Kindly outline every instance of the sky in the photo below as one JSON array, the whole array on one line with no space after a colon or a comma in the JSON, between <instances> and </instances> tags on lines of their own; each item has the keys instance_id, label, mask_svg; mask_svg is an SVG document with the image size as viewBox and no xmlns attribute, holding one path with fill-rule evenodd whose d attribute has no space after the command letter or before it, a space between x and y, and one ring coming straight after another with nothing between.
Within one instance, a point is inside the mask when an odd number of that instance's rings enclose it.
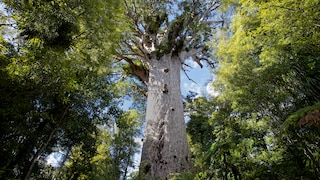
<instances>
[{"instance_id":1,"label":"sky","mask_svg":"<svg viewBox=\"0 0 320 180\"><path fill-rule=\"evenodd\" d=\"M187 95L189 91L195 92L200 96L215 95L215 93L213 90L212 86L213 76L212 72L210 72L210 68L204 63L203 64L203 68L200 67L197 63L190 59L185 62L192 68L188 68L186 72L188 76L188 77L186 75L184 72L181 72L181 92L183 96ZM188 79L189 76L191 80Z\"/></svg>"}]
</instances>

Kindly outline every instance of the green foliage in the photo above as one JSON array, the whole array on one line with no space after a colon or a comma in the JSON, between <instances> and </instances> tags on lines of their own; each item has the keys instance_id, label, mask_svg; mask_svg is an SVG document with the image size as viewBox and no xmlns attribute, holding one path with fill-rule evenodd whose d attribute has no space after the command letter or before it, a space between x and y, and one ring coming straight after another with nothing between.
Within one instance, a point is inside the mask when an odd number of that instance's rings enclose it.
<instances>
[{"instance_id":1,"label":"green foliage","mask_svg":"<svg viewBox=\"0 0 320 180\"><path fill-rule=\"evenodd\" d=\"M116 24L119 17L118 15L122 13L122 11L119 7L119 2L111 1L105 1L97 0L89 2L84 0L43 1L39 0L27 1L5 0L4 2L13 12L12 18L16 21L19 28L22 32L20 36L32 41L35 39L44 42L44 45L57 48L68 48L80 39L82 39L84 35L93 42L92 44L98 44L107 46L112 49L112 43L108 44L112 38L114 40L120 38L120 32ZM104 34L101 34L101 28L105 29Z\"/></svg>"},{"instance_id":2,"label":"green foliage","mask_svg":"<svg viewBox=\"0 0 320 180\"><path fill-rule=\"evenodd\" d=\"M8 10L0 16L0 25L0 120L0 178L15 179L23 178L46 179L58 178L63 179L116 179L128 177L128 168L134 166L133 158L138 146L134 139L139 133L140 120L136 111L121 112L118 108L118 98L125 94L130 94L140 100L140 108L144 108L145 92L146 86L133 79L126 79L114 85L117 77L110 75L115 71L123 70L125 75L130 74L130 68L113 62L115 52L119 53L124 48L119 46L119 42L125 38L131 37L136 24L124 22L123 1L97 0L92 1L76 0L43 1L39 0L3 0L4 6ZM213 45L217 62L215 89L221 93L217 98L210 99L189 97L185 106L190 119L187 125L194 167L191 172L175 175L172 179L286 179L295 177L314 179L319 178L319 119L310 119L317 115L319 109L320 89L319 29L320 5L318 0L310 0L302 2L297 0L269 1L229 0L224 2L222 9L226 11L231 6L235 8L230 28L225 27L217 31L220 36L214 39L220 40ZM135 7L151 7L136 9L136 17L149 35L155 33L168 36L156 47L157 57L185 45L186 50L193 48L193 43L206 40L210 37L209 26L189 21L193 1L137 1ZM53 152L64 152L59 167L55 168L48 165L45 158ZM133 63L140 67L149 68L141 60L135 59ZM183 43L185 38L192 35L193 39L189 46ZM199 2L198 12L203 12L203 4ZM134 1L127 1L130 8L134 8ZM139 47L132 47L133 52Z\"/></svg>"},{"instance_id":3,"label":"green foliage","mask_svg":"<svg viewBox=\"0 0 320 180\"><path fill-rule=\"evenodd\" d=\"M225 28L219 30L217 41L214 45L218 67L215 71L216 79L213 85L216 91L220 92L219 97L211 99L212 103L208 108L212 114L194 110L189 123L191 132L192 151L195 159L196 178L209 179L285 179L298 177L303 178L315 179L319 177L319 131L317 115L319 108L319 67L319 37L320 33L318 25L319 11L319 1L251 1L241 0L228 5L235 7L231 25L229 29Z\"/></svg>"},{"instance_id":4,"label":"green foliage","mask_svg":"<svg viewBox=\"0 0 320 180\"><path fill-rule=\"evenodd\" d=\"M294 124L298 125L298 121L302 119L307 116L307 115L313 111L318 110L320 109L320 104L316 104L312 106L308 106L300 109L290 115L286 120L286 122L288 122L290 124L294 123ZM294 128L298 128L296 127L298 126L294 127Z\"/></svg>"},{"instance_id":5,"label":"green foliage","mask_svg":"<svg viewBox=\"0 0 320 180\"><path fill-rule=\"evenodd\" d=\"M320 165L318 140L320 134L319 125L319 114L320 104L315 105L306 107L298 110L292 114L286 119L281 128L281 134L280 136L283 140L286 146L286 150L285 155L291 157L295 160L287 166L295 166L299 167L298 172L291 172L294 173L300 173L307 177L313 178L317 178L317 175L320 173L319 169Z\"/></svg>"},{"instance_id":6,"label":"green foliage","mask_svg":"<svg viewBox=\"0 0 320 180\"><path fill-rule=\"evenodd\" d=\"M89 135L92 139L91 144L87 142L75 147L71 150L71 155L60 169L60 170L56 172L56 177L64 179L109 179L111 180L124 179L128 176L129 168L134 166L133 155L137 152L138 144L135 140L135 137L139 135L139 130L140 124L137 112L132 110L123 113L116 119L116 124L110 127L106 126L99 128L97 134L93 135Z\"/></svg>"},{"instance_id":7,"label":"green foliage","mask_svg":"<svg viewBox=\"0 0 320 180\"><path fill-rule=\"evenodd\" d=\"M194 180L194 175L190 172L184 172L186 173L178 174L174 174L172 178L169 179L171 180Z\"/></svg>"},{"instance_id":8,"label":"green foliage","mask_svg":"<svg viewBox=\"0 0 320 180\"><path fill-rule=\"evenodd\" d=\"M293 3L284 1L280 2L266 2L256 3L243 0L241 9L239 8L233 20L232 29L233 36L227 39L222 40L219 44L217 55L221 60L219 64L218 80L216 84L221 88L228 86L228 83L233 83L232 89L228 88L223 91L229 96L242 96L238 101L250 101L254 104L255 97L246 97L241 95L248 91L254 96L257 94L273 94L272 99L283 101L289 95L281 96L278 92L291 94L292 93L296 94L303 93L307 96L304 100L309 101L314 99L318 100L317 89L318 85L319 71L311 68L310 64L317 66L318 59L319 55L317 49L318 40L314 38L319 36L319 31L315 23L314 17L319 16L315 9L311 6L296 1ZM300 9L313 14L309 16L300 12ZM242 87L244 81L250 82L246 87ZM261 83L264 79L268 79L268 83ZM307 23L302 25L302 21ZM234 106L238 106L236 102Z\"/></svg>"},{"instance_id":9,"label":"green foliage","mask_svg":"<svg viewBox=\"0 0 320 180\"><path fill-rule=\"evenodd\" d=\"M71 165L65 170L71 172L68 177L75 177L85 178L86 174L78 173L91 171L90 159L95 153L95 138L92 136L98 132L97 125L110 124L111 120L118 117L120 113L117 106L118 102L115 98L110 74L111 70L111 54L114 50L111 41L117 41L120 35L115 36L107 42L111 35L121 34L115 28L111 23L114 19L106 18L104 22L97 20L102 16L112 16L101 12L113 11L115 15L122 10L117 9L117 4L98 0L94 2L65 0L67 1L3 1L8 11L4 16L1 28L0 49L1 53L0 57L1 81L0 85L1 101L0 115L1 119L1 161L0 165L1 173L0 177L13 178L47 178L56 174L47 164L45 159L51 153L57 151L65 152L68 154L62 159L69 159L68 152L71 152L72 160L68 161ZM97 30L110 22L105 35L97 33ZM17 30L5 27L7 22L13 22ZM93 11L93 6L100 6ZM101 38L102 42L93 38Z\"/></svg>"}]
</instances>

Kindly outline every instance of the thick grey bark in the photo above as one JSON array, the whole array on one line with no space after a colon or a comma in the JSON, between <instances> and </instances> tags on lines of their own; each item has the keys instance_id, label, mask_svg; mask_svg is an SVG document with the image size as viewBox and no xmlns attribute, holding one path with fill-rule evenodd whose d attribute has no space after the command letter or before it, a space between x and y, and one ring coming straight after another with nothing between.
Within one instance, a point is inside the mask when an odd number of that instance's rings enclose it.
<instances>
[{"instance_id":1,"label":"thick grey bark","mask_svg":"<svg viewBox=\"0 0 320 180\"><path fill-rule=\"evenodd\" d=\"M155 59L151 59L149 62L149 73L148 92L147 103L146 122L144 143L143 145L141 163L141 170L146 175L146 179L167 179L171 173L178 173L186 171L190 169L190 154L187 140L185 123L184 121L182 100L180 86L180 78L181 62L178 56L173 57L169 54L161 57L159 60Z\"/></svg>"}]
</instances>

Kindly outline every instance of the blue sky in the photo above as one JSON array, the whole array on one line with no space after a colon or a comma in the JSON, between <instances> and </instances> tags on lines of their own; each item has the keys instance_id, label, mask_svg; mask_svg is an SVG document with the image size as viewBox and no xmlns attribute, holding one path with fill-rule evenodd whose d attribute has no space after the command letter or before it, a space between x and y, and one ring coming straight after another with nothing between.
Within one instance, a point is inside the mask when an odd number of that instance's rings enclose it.
<instances>
[{"instance_id":1,"label":"blue sky","mask_svg":"<svg viewBox=\"0 0 320 180\"><path fill-rule=\"evenodd\" d=\"M206 87L211 85L211 83L213 79L213 76L211 72L210 73L210 69L204 62L204 67L202 68L195 62L190 59L185 62L192 68L188 68L186 72L188 76L189 77L186 76L184 72L181 72L181 92L183 96L187 95L189 91L197 92L199 96L205 96L211 93L210 88ZM193 81L189 80L188 77L192 80Z\"/></svg>"}]
</instances>

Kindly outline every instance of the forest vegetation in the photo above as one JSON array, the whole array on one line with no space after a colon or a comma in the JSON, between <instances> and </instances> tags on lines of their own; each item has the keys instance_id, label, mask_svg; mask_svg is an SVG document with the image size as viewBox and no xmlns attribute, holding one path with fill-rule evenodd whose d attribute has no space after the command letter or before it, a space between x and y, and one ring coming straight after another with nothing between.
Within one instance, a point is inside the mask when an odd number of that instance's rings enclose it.
<instances>
[{"instance_id":1,"label":"forest vegetation","mask_svg":"<svg viewBox=\"0 0 320 180\"><path fill-rule=\"evenodd\" d=\"M0 8L0 179L91 179L95 180L142 179L224 179L304 179L319 179L320 173L320 0L119 0L1 0ZM182 97L180 86L180 71L188 73L189 65L186 60L194 61L202 68L210 68L214 79L211 85L216 95L200 96L193 92ZM136 154L141 154L141 164L136 164ZM130 107L125 107L127 101L133 102ZM52 156L58 162L52 163Z\"/></svg>"}]
</instances>

